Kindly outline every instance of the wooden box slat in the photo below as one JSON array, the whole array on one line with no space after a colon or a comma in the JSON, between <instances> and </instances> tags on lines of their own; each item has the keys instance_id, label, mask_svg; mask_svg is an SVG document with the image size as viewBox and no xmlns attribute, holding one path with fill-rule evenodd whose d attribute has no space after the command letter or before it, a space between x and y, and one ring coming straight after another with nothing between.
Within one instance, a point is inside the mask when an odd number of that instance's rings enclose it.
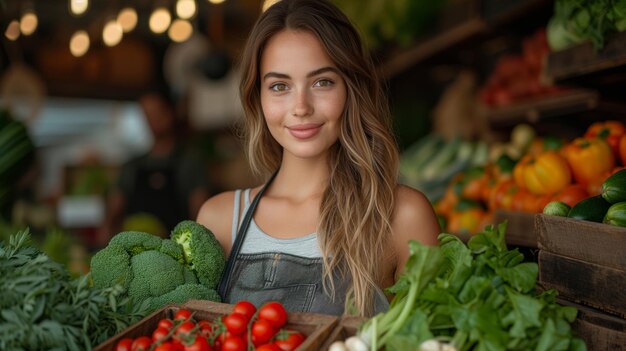
<instances>
[{"instance_id":1,"label":"wooden box slat","mask_svg":"<svg viewBox=\"0 0 626 351\"><path fill-rule=\"evenodd\" d=\"M558 302L563 305L573 306L578 309L577 320L572 324L572 328L578 337L584 340L587 346L588 351L604 351L608 350L615 351L626 351L626 320L621 318L605 314L599 311L558 298Z\"/></svg>"},{"instance_id":2,"label":"wooden box slat","mask_svg":"<svg viewBox=\"0 0 626 351\"><path fill-rule=\"evenodd\" d=\"M613 313L622 317L626 317L626 271L582 261L541 250L539 254L539 283L546 288L553 288L559 291L559 295L568 300L594 307L606 312Z\"/></svg>"},{"instance_id":3,"label":"wooden box slat","mask_svg":"<svg viewBox=\"0 0 626 351\"><path fill-rule=\"evenodd\" d=\"M325 351L329 349L330 345L336 341L345 341L348 337L356 335L357 332L361 325L367 321L367 319L362 317L357 317L343 316L339 321L335 327L321 347L320 350Z\"/></svg>"},{"instance_id":4,"label":"wooden box slat","mask_svg":"<svg viewBox=\"0 0 626 351\"><path fill-rule=\"evenodd\" d=\"M514 211L496 210L494 214L494 223L500 223L506 220L507 224L505 238L507 245L514 245L532 248L537 248L537 235L535 229L535 218L537 214Z\"/></svg>"},{"instance_id":5,"label":"wooden box slat","mask_svg":"<svg viewBox=\"0 0 626 351\"><path fill-rule=\"evenodd\" d=\"M137 323L131 326L94 348L94 351L113 351L118 341L126 337L152 336L151 334L157 326L160 319L167 318L173 318L174 314L181 308L187 309L193 312L195 321L203 319L212 321L231 312L234 305L201 300L191 300L186 303L181 305L169 305L149 315ZM288 313L288 319L285 328L296 330L308 336L303 343L297 349L297 351L310 351L319 350L325 340L332 331L338 321L338 317L329 315L310 313Z\"/></svg>"},{"instance_id":6,"label":"wooden box slat","mask_svg":"<svg viewBox=\"0 0 626 351\"><path fill-rule=\"evenodd\" d=\"M544 215L536 215L536 230L538 234L538 244L540 249L568 257L626 271L626 228L563 217ZM626 283L621 284L622 289L626 289Z\"/></svg>"}]
</instances>

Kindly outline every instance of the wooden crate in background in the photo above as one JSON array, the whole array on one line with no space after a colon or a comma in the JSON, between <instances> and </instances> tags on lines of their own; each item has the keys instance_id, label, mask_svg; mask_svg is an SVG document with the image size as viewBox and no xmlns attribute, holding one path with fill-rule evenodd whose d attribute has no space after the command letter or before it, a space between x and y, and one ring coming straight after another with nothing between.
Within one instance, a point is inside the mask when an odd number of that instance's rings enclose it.
<instances>
[{"instance_id":1,"label":"wooden crate in background","mask_svg":"<svg viewBox=\"0 0 626 351\"><path fill-rule=\"evenodd\" d=\"M579 308L579 315L573 327L586 342L589 350L626 350L626 228L562 217L542 215L536 217L536 231L538 236L539 256L539 284L545 289L557 289L560 300Z\"/></svg>"},{"instance_id":2,"label":"wooden crate in background","mask_svg":"<svg viewBox=\"0 0 626 351\"><path fill-rule=\"evenodd\" d=\"M94 348L94 351L114 351L118 341L126 337L135 338L142 336L151 336L158 324L159 320L166 318L173 318L175 313L182 308L187 309L194 313L194 317L195 321L204 319L212 321L225 315L231 312L234 305L201 300L191 300L186 303L181 305L169 305L149 315L139 322L131 326ZM301 332L307 337L303 343L297 349L297 351L310 351L319 350L329 334L333 331L333 327L337 324L338 318L334 316L311 313L288 313L287 325L284 328L292 329Z\"/></svg>"},{"instance_id":3,"label":"wooden crate in background","mask_svg":"<svg viewBox=\"0 0 626 351\"><path fill-rule=\"evenodd\" d=\"M361 325L367 321L367 318L359 317L355 317L345 316L341 318L320 349L322 351L327 351L332 343L336 341L345 341L348 337L356 335L357 332Z\"/></svg>"}]
</instances>

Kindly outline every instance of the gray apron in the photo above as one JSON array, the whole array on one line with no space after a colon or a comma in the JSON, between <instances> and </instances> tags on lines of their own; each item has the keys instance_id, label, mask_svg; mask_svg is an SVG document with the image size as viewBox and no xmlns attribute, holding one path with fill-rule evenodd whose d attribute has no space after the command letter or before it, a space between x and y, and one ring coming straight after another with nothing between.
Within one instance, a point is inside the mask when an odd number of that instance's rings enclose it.
<instances>
[{"instance_id":1,"label":"gray apron","mask_svg":"<svg viewBox=\"0 0 626 351\"><path fill-rule=\"evenodd\" d=\"M258 307L269 301L279 301L289 312L311 312L338 315L344 315L345 297L351 281L350 277L342 277L337 274L333 274L333 281L335 285L335 293L333 297L325 293L322 284L322 273L323 267L321 258L309 258L277 252L269 252L250 254L244 254L240 252L247 230L259 201L265 190L275 177L275 173L255 197L245 214L229 256L226 268L217 290L225 303L236 303L242 300L246 300ZM374 314L386 311L389 307L388 301L380 289L377 289L374 301Z\"/></svg>"}]
</instances>

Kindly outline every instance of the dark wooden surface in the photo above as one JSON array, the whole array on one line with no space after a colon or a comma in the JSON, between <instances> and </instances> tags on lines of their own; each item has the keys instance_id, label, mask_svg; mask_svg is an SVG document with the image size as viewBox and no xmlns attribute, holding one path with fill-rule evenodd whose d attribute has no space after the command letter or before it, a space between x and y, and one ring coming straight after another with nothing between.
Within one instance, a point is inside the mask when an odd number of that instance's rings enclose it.
<instances>
[{"instance_id":1,"label":"dark wooden surface","mask_svg":"<svg viewBox=\"0 0 626 351\"><path fill-rule=\"evenodd\" d=\"M539 255L539 283L546 289L554 288L559 291L559 295L568 300L581 304L593 307L605 312L614 314L623 318L626 317L626 271L600 265L562 256L551 252L540 250ZM584 242L579 242L579 245L584 246Z\"/></svg>"},{"instance_id":2,"label":"dark wooden surface","mask_svg":"<svg viewBox=\"0 0 626 351\"><path fill-rule=\"evenodd\" d=\"M578 337L584 340L587 346L588 351L626 351L626 320L621 318L605 314L599 311L561 299L557 299L560 304L578 308L578 315L576 321L572 324L572 328Z\"/></svg>"},{"instance_id":3,"label":"dark wooden surface","mask_svg":"<svg viewBox=\"0 0 626 351\"><path fill-rule=\"evenodd\" d=\"M537 248L537 236L535 231L534 224L536 214L514 211L496 210L494 214L494 223L500 223L506 220L508 224L507 225L505 237L506 243L509 245L521 246L531 248Z\"/></svg>"},{"instance_id":4,"label":"dark wooden surface","mask_svg":"<svg viewBox=\"0 0 626 351\"><path fill-rule=\"evenodd\" d=\"M595 50L590 42L585 43L559 52L549 54L547 60L547 65L545 75L548 80L555 82L564 82L578 77L613 69L617 67L626 65L626 32L622 32L616 34L608 40L604 48L599 51Z\"/></svg>"},{"instance_id":5,"label":"dark wooden surface","mask_svg":"<svg viewBox=\"0 0 626 351\"><path fill-rule=\"evenodd\" d=\"M149 315L136 324L126 329L94 348L94 351L111 351L115 350L116 343L121 339L125 337L130 337L135 338L141 336L150 336L158 324L159 320L165 318L173 318L174 314L181 308L187 309L194 313L194 318L196 321L204 319L212 321L232 311L233 305L200 300L191 300L182 305L173 305L167 306ZM302 333L307 336L306 340L297 348L297 351L310 351L319 350L322 345L337 323L338 317L328 315L311 313L288 313L288 320L285 328L293 329Z\"/></svg>"},{"instance_id":6,"label":"dark wooden surface","mask_svg":"<svg viewBox=\"0 0 626 351\"><path fill-rule=\"evenodd\" d=\"M626 228L556 216L550 216L541 214L536 217L536 229L538 233L538 243L540 249L561 255L621 270L626 272ZM622 282L621 288L626 289L626 282Z\"/></svg>"}]
</instances>

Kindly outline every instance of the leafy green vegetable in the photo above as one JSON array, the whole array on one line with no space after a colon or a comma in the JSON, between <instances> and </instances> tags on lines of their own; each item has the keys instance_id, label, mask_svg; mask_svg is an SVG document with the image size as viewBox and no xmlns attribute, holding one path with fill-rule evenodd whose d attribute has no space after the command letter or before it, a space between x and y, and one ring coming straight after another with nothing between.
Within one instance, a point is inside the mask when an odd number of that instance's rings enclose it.
<instances>
[{"instance_id":1,"label":"leafy green vegetable","mask_svg":"<svg viewBox=\"0 0 626 351\"><path fill-rule=\"evenodd\" d=\"M384 346L386 350L405 350L433 338L449 342L458 350L587 350L584 342L573 337L570 325L576 317L577 312L575 308L561 306L556 303L556 291L550 290L538 294L535 290L538 269L537 264L525 262L523 256L517 249L509 250L505 242L506 222L497 226L489 226L482 232L472 237L466 246L455 236L446 233L439 235L440 247L426 247L416 242L410 242L411 256L406 264L405 272L399 281L387 291L396 294L391 304L390 310L373 318L360 330L359 335L371 345Z\"/></svg>"},{"instance_id":2,"label":"leafy green vegetable","mask_svg":"<svg viewBox=\"0 0 626 351\"><path fill-rule=\"evenodd\" d=\"M0 301L0 350L88 350L147 315L148 301L138 303L128 298L122 298L123 288L118 285L104 289L92 288L89 275L73 280L64 266L54 261L30 244L30 234L27 229L10 237L9 242L0 241L0 290L2 294Z\"/></svg>"}]
</instances>

